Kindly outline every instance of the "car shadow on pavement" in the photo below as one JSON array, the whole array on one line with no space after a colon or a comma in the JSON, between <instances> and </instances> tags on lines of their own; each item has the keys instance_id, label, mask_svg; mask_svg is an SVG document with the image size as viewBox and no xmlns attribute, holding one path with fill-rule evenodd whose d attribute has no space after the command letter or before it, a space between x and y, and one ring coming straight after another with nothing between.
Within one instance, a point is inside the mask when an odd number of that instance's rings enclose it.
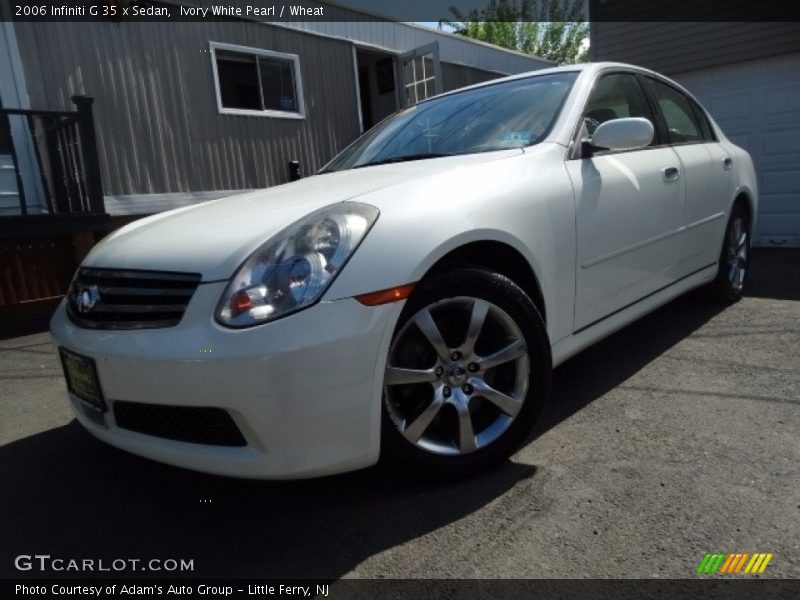
<instances>
[{"instance_id":1,"label":"car shadow on pavement","mask_svg":"<svg viewBox=\"0 0 800 600\"><path fill-rule=\"evenodd\" d=\"M535 439L587 405L622 383L677 343L686 338L726 308L710 299L707 292L701 288L679 298L601 341L564 363L554 371L553 388L549 404L542 419L529 437L529 441ZM748 297L768 298L784 300L800 300L800 249L771 249L759 248L753 250L746 293Z\"/></svg>"},{"instance_id":2,"label":"car shadow on pavement","mask_svg":"<svg viewBox=\"0 0 800 600\"><path fill-rule=\"evenodd\" d=\"M75 422L0 447L0 478L4 488L0 496L0 578L43 576L39 572L16 572L13 558L21 554L44 554L65 558L102 558L109 563L114 558L193 558L195 571L177 577L230 578L339 578L370 557L469 516L533 476L536 468L507 462L497 469L473 479L440 482L418 480L381 468L307 481L268 482L228 479L173 468L133 456L93 439ZM49 572L45 577L73 576L81 574ZM139 573L144 577L170 576L162 573Z\"/></svg>"},{"instance_id":3,"label":"car shadow on pavement","mask_svg":"<svg viewBox=\"0 0 800 600\"><path fill-rule=\"evenodd\" d=\"M552 393L543 417L528 440L533 440L621 384L673 346L690 335L723 310L723 307L708 300L703 290L697 290L679 298L603 340L562 364L554 371Z\"/></svg>"}]
</instances>

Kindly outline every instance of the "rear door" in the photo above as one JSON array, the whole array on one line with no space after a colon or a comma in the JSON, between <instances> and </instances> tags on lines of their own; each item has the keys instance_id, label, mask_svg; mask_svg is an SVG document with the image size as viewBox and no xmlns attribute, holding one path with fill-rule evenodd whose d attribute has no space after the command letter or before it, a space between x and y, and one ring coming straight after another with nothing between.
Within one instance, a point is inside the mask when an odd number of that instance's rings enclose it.
<instances>
[{"instance_id":1,"label":"rear door","mask_svg":"<svg viewBox=\"0 0 800 600\"><path fill-rule=\"evenodd\" d=\"M727 202L730 197L733 180L732 160L715 140L711 127L699 106L681 90L661 80L646 75L644 81L657 110L656 118L660 120L662 129L680 160L686 197L683 222L681 268L682 274L689 274L714 264L718 260L721 242L726 223Z\"/></svg>"},{"instance_id":2,"label":"rear door","mask_svg":"<svg viewBox=\"0 0 800 600\"><path fill-rule=\"evenodd\" d=\"M631 151L601 151L590 157L567 160L567 169L575 190L577 243L575 331L584 329L676 281L681 276L675 265L681 255L679 236L684 217L684 184L680 174L680 163L674 150L656 137L649 147ZM600 123L614 118L641 117L654 121L650 104L638 76L630 71L600 74L584 110L581 137L589 137Z\"/></svg>"},{"instance_id":3,"label":"rear door","mask_svg":"<svg viewBox=\"0 0 800 600\"><path fill-rule=\"evenodd\" d=\"M442 92L442 81L438 42L434 42L410 51L399 56L398 61L399 67L398 71L400 96L399 101L401 107L411 106L425 99L438 94Z\"/></svg>"}]
</instances>

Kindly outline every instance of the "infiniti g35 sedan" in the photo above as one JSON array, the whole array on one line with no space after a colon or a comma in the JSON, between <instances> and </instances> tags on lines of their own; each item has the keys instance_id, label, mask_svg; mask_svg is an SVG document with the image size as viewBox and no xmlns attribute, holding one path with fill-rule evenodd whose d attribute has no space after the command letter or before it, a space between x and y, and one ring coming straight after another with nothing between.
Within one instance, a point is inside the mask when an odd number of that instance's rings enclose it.
<instances>
[{"instance_id":1,"label":"infiniti g35 sedan","mask_svg":"<svg viewBox=\"0 0 800 600\"><path fill-rule=\"evenodd\" d=\"M552 369L591 344L689 290L703 286L721 302L733 303L743 295L757 205L756 177L749 154L730 142L703 107L681 86L653 72L623 64L603 63L549 69L493 81L425 100L391 116L360 137L311 178L152 216L123 227L96 246L80 267L51 324L76 418L97 438L138 455L199 471L250 478L311 477L362 468L384 459L415 472L437 475L467 475L514 453L541 415L549 394Z\"/></svg>"}]
</instances>

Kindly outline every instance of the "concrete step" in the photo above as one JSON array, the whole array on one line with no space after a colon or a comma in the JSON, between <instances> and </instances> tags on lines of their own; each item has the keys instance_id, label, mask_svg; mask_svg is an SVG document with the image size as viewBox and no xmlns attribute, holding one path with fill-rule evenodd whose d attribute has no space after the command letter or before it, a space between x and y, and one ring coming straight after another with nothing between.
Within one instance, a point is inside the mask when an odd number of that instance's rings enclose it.
<instances>
[{"instance_id":1,"label":"concrete step","mask_svg":"<svg viewBox=\"0 0 800 600\"><path fill-rule=\"evenodd\" d=\"M7 200L6 196L10 194L16 197L18 203L18 188L16 175L16 171L11 154L0 155L0 199L3 203L2 206L5 206Z\"/></svg>"},{"instance_id":2,"label":"concrete step","mask_svg":"<svg viewBox=\"0 0 800 600\"><path fill-rule=\"evenodd\" d=\"M16 193L4 192L0 191L0 216L6 216L20 213L20 204L19 195Z\"/></svg>"},{"instance_id":3,"label":"concrete step","mask_svg":"<svg viewBox=\"0 0 800 600\"><path fill-rule=\"evenodd\" d=\"M0 193L7 192L17 194L18 190L16 172L14 169L8 169L0 168Z\"/></svg>"}]
</instances>

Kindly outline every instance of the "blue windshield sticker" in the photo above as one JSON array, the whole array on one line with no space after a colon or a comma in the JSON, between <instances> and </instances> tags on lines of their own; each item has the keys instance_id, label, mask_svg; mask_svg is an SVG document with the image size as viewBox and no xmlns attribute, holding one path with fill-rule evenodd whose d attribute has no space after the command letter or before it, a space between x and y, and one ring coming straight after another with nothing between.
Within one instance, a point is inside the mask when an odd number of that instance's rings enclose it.
<instances>
[{"instance_id":1,"label":"blue windshield sticker","mask_svg":"<svg viewBox=\"0 0 800 600\"><path fill-rule=\"evenodd\" d=\"M500 140L503 145L518 146L526 145L530 144L533 136L531 132L526 131L509 132L503 133Z\"/></svg>"}]
</instances>

